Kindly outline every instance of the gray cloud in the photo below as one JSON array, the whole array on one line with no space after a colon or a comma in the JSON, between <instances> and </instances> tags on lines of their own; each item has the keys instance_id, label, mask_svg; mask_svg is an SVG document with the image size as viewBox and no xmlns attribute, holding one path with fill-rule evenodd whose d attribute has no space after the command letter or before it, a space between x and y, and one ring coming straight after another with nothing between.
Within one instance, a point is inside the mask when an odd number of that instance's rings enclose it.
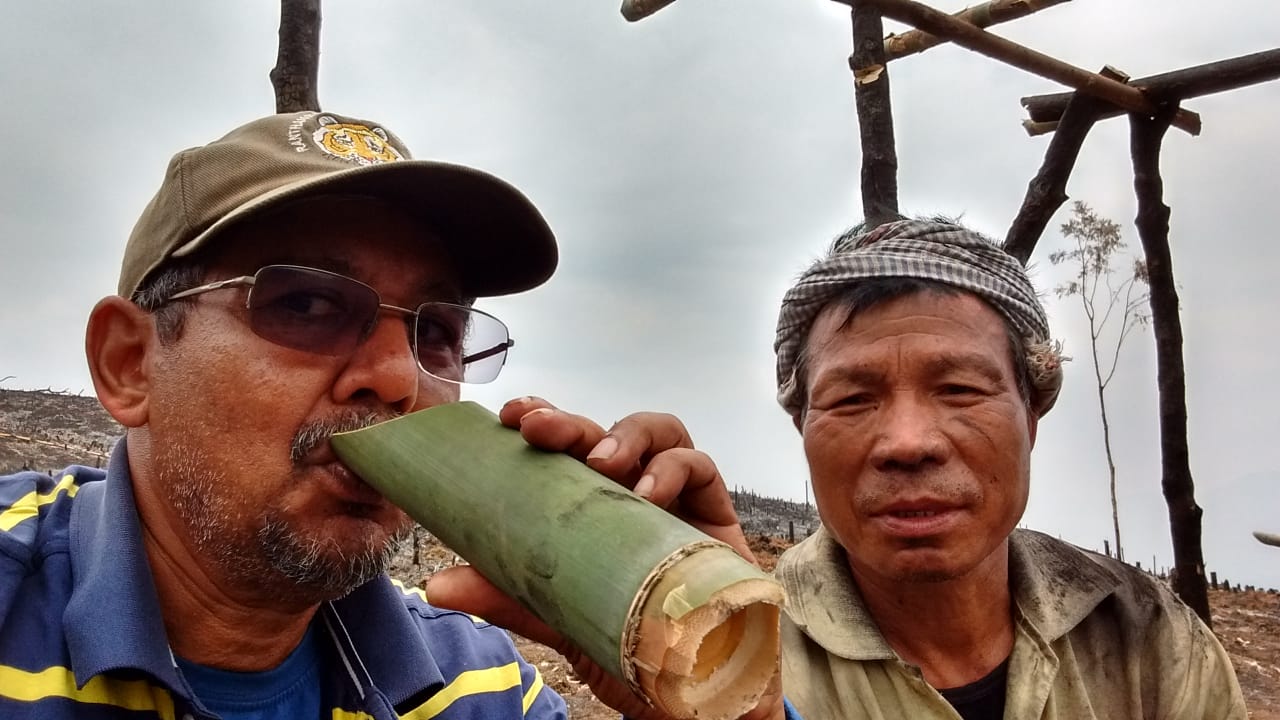
<instances>
[{"instance_id":1,"label":"gray cloud","mask_svg":"<svg viewBox=\"0 0 1280 720\"><path fill-rule=\"evenodd\" d=\"M637 25L624 23L613 0L346 3L333 0L325 8L320 97L328 108L377 119L403 136L418 155L470 163L509 178L539 204L560 236L564 262L551 284L527 294L485 303L510 322L519 341L503 379L471 396L495 407L510 396L535 393L608 423L637 408L676 411L733 484L801 499L806 472L796 431L773 402L771 345L777 302L796 273L860 215L847 8L835 3L686 0ZM175 150L209 140L274 106L266 73L275 62L275 4L242 0L220 3L16 4L0 31L0 88L11 122L0 188L1 375L17 375L6 386L90 389L81 348L86 311L113 288L123 242ZM1280 562L1247 534L1252 529L1280 530L1275 513L1280 466L1271 456L1280 359L1271 330L1280 299L1271 275L1276 259L1270 191L1280 149L1272 131L1280 110L1280 85L1274 84L1188 102L1205 116L1201 138L1171 133L1163 160L1187 342L1192 461L1205 514L1207 564L1233 580L1280 587ZM892 66L903 209L961 214L977 228L1002 237L1049 140L1024 136L1018 97L1059 88L959 48L940 48ZM1077 0L998 31L1090 69L1110 63L1139 76L1268 48L1280 34L1280 10L1262 0L1233 2L1208 13L1190 0ZM1094 548L1110 533L1105 468L1078 310L1052 301L1053 325L1080 359L1069 368L1065 396L1040 429L1027 524ZM1131 558L1168 565L1171 557L1160 480L1153 360L1150 334L1135 337L1114 390L1122 516ZM1121 222L1136 249L1126 125L1110 119L1091 135L1068 193ZM1047 290L1057 277L1045 258L1058 239L1051 230L1036 253L1037 281Z\"/></svg>"}]
</instances>

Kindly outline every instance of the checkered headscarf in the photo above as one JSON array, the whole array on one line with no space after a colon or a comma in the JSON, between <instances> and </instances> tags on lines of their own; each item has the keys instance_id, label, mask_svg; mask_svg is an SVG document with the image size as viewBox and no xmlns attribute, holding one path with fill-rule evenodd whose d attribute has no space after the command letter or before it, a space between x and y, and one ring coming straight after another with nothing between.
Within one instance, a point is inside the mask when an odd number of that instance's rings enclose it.
<instances>
[{"instance_id":1,"label":"checkered headscarf","mask_svg":"<svg viewBox=\"0 0 1280 720\"><path fill-rule=\"evenodd\" d=\"M1022 336L1032 379L1032 409L1042 416L1053 406L1062 382L1060 347L1050 340L1046 314L1022 265L992 241L961 226L936 221L904 220L881 225L867 232L850 231L836 240L827 257L811 266L785 295L779 316L775 347L777 359L778 402L795 418L802 412L803 390L797 386L796 362L813 322L823 307L840 293L863 280L891 277L906 277L940 282L974 293L999 311Z\"/></svg>"}]
</instances>

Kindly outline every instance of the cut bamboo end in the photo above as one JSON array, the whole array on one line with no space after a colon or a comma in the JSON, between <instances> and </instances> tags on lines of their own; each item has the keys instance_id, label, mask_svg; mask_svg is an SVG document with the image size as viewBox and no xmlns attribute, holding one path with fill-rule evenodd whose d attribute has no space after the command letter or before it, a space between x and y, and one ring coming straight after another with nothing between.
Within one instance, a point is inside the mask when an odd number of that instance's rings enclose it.
<instances>
[{"instance_id":1,"label":"cut bamboo end","mask_svg":"<svg viewBox=\"0 0 1280 720\"><path fill-rule=\"evenodd\" d=\"M624 659L633 688L674 718L705 718L712 720L735 718L754 708L776 677L779 664L779 617L784 598L781 586L747 564L729 546L708 543L698 548L686 549L670 565L655 570L655 583L640 592L638 622L624 644Z\"/></svg>"}]
</instances>

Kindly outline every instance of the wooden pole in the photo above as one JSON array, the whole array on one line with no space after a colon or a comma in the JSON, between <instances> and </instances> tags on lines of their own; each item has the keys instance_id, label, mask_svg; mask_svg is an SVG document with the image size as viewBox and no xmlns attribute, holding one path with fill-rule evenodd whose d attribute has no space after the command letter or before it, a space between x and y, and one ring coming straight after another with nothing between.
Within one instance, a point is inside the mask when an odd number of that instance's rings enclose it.
<instances>
[{"instance_id":1,"label":"wooden pole","mask_svg":"<svg viewBox=\"0 0 1280 720\"><path fill-rule=\"evenodd\" d=\"M277 113L285 113L320 109L317 87L318 83L319 50L321 19L321 0L281 0L281 15L277 64L269 74L275 92Z\"/></svg>"},{"instance_id":2,"label":"wooden pole","mask_svg":"<svg viewBox=\"0 0 1280 720\"><path fill-rule=\"evenodd\" d=\"M1053 215L1068 198L1065 189L1085 138L1107 106L1098 98L1075 92L1060 124L1060 129L1050 142L1041 168L1029 184L1023 203L1006 236L1004 248L1025 265ZM1113 70L1104 67L1103 74L1116 74Z\"/></svg>"},{"instance_id":3,"label":"wooden pole","mask_svg":"<svg viewBox=\"0 0 1280 720\"><path fill-rule=\"evenodd\" d=\"M910 24L917 28L947 39L958 45L1040 76L1056 81L1100 98L1131 112L1152 115L1156 112L1156 105L1151 102L1137 89L1103 76L1066 63L1043 53L1003 38L912 0L837 0L843 4L875 6L886 17Z\"/></svg>"},{"instance_id":4,"label":"wooden pole","mask_svg":"<svg viewBox=\"0 0 1280 720\"><path fill-rule=\"evenodd\" d=\"M1195 97L1218 93L1280 78L1280 49L1275 49L1136 79L1130 82L1129 86L1140 90L1153 100L1159 102L1182 101ZM1027 110L1032 121L1038 123L1055 122L1060 118L1072 93L1055 93L1021 98L1021 103ZM1124 113L1114 108L1103 117L1111 117ZM1188 112L1180 109L1179 116L1186 118Z\"/></svg>"},{"instance_id":5,"label":"wooden pole","mask_svg":"<svg viewBox=\"0 0 1280 720\"><path fill-rule=\"evenodd\" d=\"M1202 510L1195 501L1188 449L1185 368L1182 353L1183 337L1179 313L1179 304L1168 237L1170 210L1163 202L1163 182L1160 174L1159 159L1163 139L1177 109L1176 102L1162 108L1155 116L1131 115L1131 150L1138 210L1135 222L1143 247L1149 275L1151 320L1156 346L1163 493L1168 507L1174 556L1173 589L1182 600L1197 613L1206 624L1211 624L1201 538Z\"/></svg>"},{"instance_id":6,"label":"wooden pole","mask_svg":"<svg viewBox=\"0 0 1280 720\"><path fill-rule=\"evenodd\" d=\"M1260 542L1267 545L1280 547L1280 534L1269 533L1258 531L1254 531L1253 534L1256 539Z\"/></svg>"},{"instance_id":7,"label":"wooden pole","mask_svg":"<svg viewBox=\"0 0 1280 720\"><path fill-rule=\"evenodd\" d=\"M861 153L861 197L865 223L870 227L898 219L897 162L892 113L889 76L884 54L882 17L873 6L858 2L852 8L853 53L849 59L854 76L856 109L859 126Z\"/></svg>"},{"instance_id":8,"label":"wooden pole","mask_svg":"<svg viewBox=\"0 0 1280 720\"><path fill-rule=\"evenodd\" d=\"M634 22L645 18L655 13L665 7L673 3L676 0L623 0L620 11L624 18L630 22Z\"/></svg>"},{"instance_id":9,"label":"wooden pole","mask_svg":"<svg viewBox=\"0 0 1280 720\"><path fill-rule=\"evenodd\" d=\"M952 16L982 29L1023 17L1070 0L991 0L980 5L966 8ZM921 52L946 42L946 40L920 30L912 30L905 33L890 35L884 39L886 60L891 61Z\"/></svg>"}]
</instances>

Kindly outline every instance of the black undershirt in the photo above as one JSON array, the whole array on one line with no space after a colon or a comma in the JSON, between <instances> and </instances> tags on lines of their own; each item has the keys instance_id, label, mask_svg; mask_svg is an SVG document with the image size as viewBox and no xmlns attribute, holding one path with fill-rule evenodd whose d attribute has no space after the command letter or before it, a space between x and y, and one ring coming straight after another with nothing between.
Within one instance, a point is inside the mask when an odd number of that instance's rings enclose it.
<instances>
[{"instance_id":1,"label":"black undershirt","mask_svg":"<svg viewBox=\"0 0 1280 720\"><path fill-rule=\"evenodd\" d=\"M1005 706L1008 660L1006 659L988 675L972 683L959 687L939 691L942 696L952 705L964 720L1002 720Z\"/></svg>"}]
</instances>

